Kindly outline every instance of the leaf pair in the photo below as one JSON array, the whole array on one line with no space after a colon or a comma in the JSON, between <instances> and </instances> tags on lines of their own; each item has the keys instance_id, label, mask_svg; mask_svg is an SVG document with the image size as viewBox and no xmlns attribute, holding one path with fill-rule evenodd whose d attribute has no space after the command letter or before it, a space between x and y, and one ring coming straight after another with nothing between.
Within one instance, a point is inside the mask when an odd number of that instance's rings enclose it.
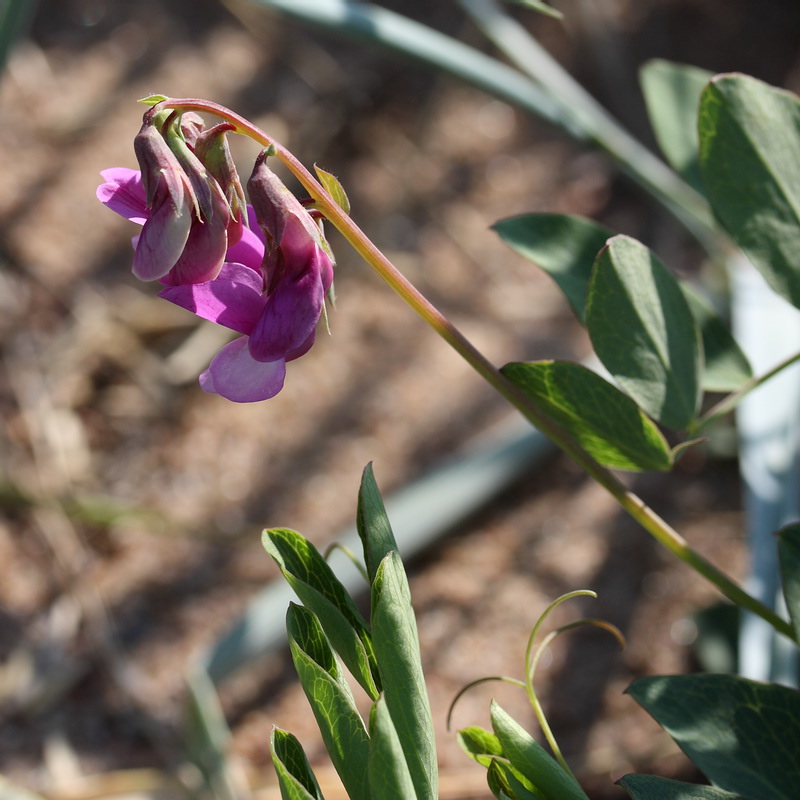
<instances>
[{"instance_id":1,"label":"leaf pair","mask_svg":"<svg viewBox=\"0 0 800 800\"><path fill-rule=\"evenodd\" d=\"M666 730L711 782L713 786L700 786L643 775L626 775L620 782L634 800L675 800L694 797L709 800L792 800L797 797L797 787L800 780L800 691L773 684L765 684L730 675L653 676L636 681L628 691Z\"/></svg>"},{"instance_id":2,"label":"leaf pair","mask_svg":"<svg viewBox=\"0 0 800 800\"><path fill-rule=\"evenodd\" d=\"M431 715L421 667L417 632L406 576L378 489L369 466L364 473L359 497L358 522L371 589L370 623L365 621L342 584L313 545L297 533L281 529L264 531L264 545L304 605L291 605L286 619L292 658L330 756L351 800L367 800L371 798L435 800L437 791L437 767ZM271 749L283 792L296 800L322 799L319 788L298 741L289 733L275 730ZM337 655L373 701L368 723L362 719Z\"/></svg>"},{"instance_id":3,"label":"leaf pair","mask_svg":"<svg viewBox=\"0 0 800 800\"><path fill-rule=\"evenodd\" d=\"M596 352L622 392L580 367L552 361L510 365L503 371L537 401L603 465L626 469L668 469L675 458L648 417L674 431L694 427L701 391L733 391L751 377L750 366L735 341L707 303L689 287L676 281L652 253L635 240L618 236L588 220L562 215L527 215L499 222L495 227L503 240L551 274L586 327ZM695 68L656 60L643 69L642 83L656 136L672 165L697 189L704 193L718 219L777 293L800 307L800 108L798 97L743 75L712 76Z\"/></svg>"},{"instance_id":4,"label":"leaf pair","mask_svg":"<svg viewBox=\"0 0 800 800\"><path fill-rule=\"evenodd\" d=\"M517 800L587 800L587 796L572 775L561 767L555 759L509 715L493 701L491 709L492 733L476 726L463 729L458 734L459 742L468 755L488 769L488 783L495 797Z\"/></svg>"},{"instance_id":5,"label":"leaf pair","mask_svg":"<svg viewBox=\"0 0 800 800\"><path fill-rule=\"evenodd\" d=\"M634 699L652 715L711 782L713 786L699 786L646 775L627 775L619 782L634 800L682 800L692 798L707 800L789 800L796 797L800 778L800 691L782 686L762 683L730 675L649 676L634 682L629 690ZM784 594L796 641L800 641L800 524L793 524L778 532L778 547Z\"/></svg>"},{"instance_id":6,"label":"leaf pair","mask_svg":"<svg viewBox=\"0 0 800 800\"><path fill-rule=\"evenodd\" d=\"M654 254L636 240L612 233L596 223L576 216L531 214L498 222L494 227L505 242L545 270L561 288L579 319L585 323L596 353L618 386L613 385L596 373L577 364L550 361L508 364L502 372L527 392L599 462L612 468L669 470L675 457L653 420L677 431L688 427L694 422L702 389L732 388L750 375L749 366L727 330L708 305L670 274ZM709 358L704 370L704 352Z\"/></svg>"}]
</instances>

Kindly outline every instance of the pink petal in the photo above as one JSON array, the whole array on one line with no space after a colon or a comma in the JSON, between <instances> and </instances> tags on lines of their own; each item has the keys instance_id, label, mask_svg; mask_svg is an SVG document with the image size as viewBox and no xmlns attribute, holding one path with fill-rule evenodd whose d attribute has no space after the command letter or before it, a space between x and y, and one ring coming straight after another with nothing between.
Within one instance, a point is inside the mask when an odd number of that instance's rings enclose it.
<instances>
[{"instance_id":1,"label":"pink petal","mask_svg":"<svg viewBox=\"0 0 800 800\"><path fill-rule=\"evenodd\" d=\"M304 355L310 350L314 343L316 335L316 329L314 329L300 346L287 352L285 359L287 363Z\"/></svg>"},{"instance_id":2,"label":"pink petal","mask_svg":"<svg viewBox=\"0 0 800 800\"><path fill-rule=\"evenodd\" d=\"M261 292L261 276L242 265L226 263L217 279L199 284L186 284L168 287L159 292L159 296L208 320L225 326L240 333L248 334L252 331L262 312L266 299Z\"/></svg>"},{"instance_id":3,"label":"pink petal","mask_svg":"<svg viewBox=\"0 0 800 800\"><path fill-rule=\"evenodd\" d=\"M315 327L321 314L323 299L323 291L319 275L315 270L307 270L296 280L283 282L268 298L263 311L250 337L250 354L259 361L270 361L284 357L291 351L301 347Z\"/></svg>"},{"instance_id":4,"label":"pink petal","mask_svg":"<svg viewBox=\"0 0 800 800\"><path fill-rule=\"evenodd\" d=\"M228 248L226 260L243 264L253 270L260 272L264 254L264 244L263 239L259 237L260 230L256 228L248 228L243 228L241 237L239 241Z\"/></svg>"},{"instance_id":5,"label":"pink petal","mask_svg":"<svg viewBox=\"0 0 800 800\"><path fill-rule=\"evenodd\" d=\"M214 358L206 371L201 374L200 379L201 388L208 393L216 393L234 402L256 402L274 397L283 387L285 376L285 363L282 359L270 362L255 361L248 352L247 337L241 337L224 346Z\"/></svg>"},{"instance_id":6,"label":"pink petal","mask_svg":"<svg viewBox=\"0 0 800 800\"><path fill-rule=\"evenodd\" d=\"M139 224L144 223L148 215L144 188L142 184L141 175L138 171L126 168L108 168L100 173L106 182L98 187L96 194L99 200L113 211L130 220Z\"/></svg>"},{"instance_id":7,"label":"pink petal","mask_svg":"<svg viewBox=\"0 0 800 800\"><path fill-rule=\"evenodd\" d=\"M177 211L169 201L162 202L148 217L137 243L133 266L133 273L142 280L147 281L163 278L175 265L185 248L192 226L192 217L190 203L186 199L182 208Z\"/></svg>"},{"instance_id":8,"label":"pink petal","mask_svg":"<svg viewBox=\"0 0 800 800\"><path fill-rule=\"evenodd\" d=\"M163 282L172 285L201 283L216 278L222 267L227 249L227 218L216 212L211 219L200 221L196 217L193 221L182 251L172 267L164 277Z\"/></svg>"}]
</instances>

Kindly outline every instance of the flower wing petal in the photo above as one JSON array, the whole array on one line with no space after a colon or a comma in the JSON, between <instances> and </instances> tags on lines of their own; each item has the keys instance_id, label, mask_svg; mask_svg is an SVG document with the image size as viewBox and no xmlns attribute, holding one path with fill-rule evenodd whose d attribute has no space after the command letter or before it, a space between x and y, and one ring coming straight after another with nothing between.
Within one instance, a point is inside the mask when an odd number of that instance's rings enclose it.
<instances>
[{"instance_id":1,"label":"flower wing petal","mask_svg":"<svg viewBox=\"0 0 800 800\"><path fill-rule=\"evenodd\" d=\"M182 208L176 210L170 202L163 202L151 212L143 228L137 243L133 264L133 272L140 280L149 281L163 278L173 267L180 257L186 245L192 225L192 217L190 205L185 201Z\"/></svg>"},{"instance_id":2,"label":"flower wing petal","mask_svg":"<svg viewBox=\"0 0 800 800\"><path fill-rule=\"evenodd\" d=\"M317 324L321 313L324 294L319 274L316 270L311 269L303 272L294 280L284 280L267 299L262 313L250 337L250 354L259 361L270 361L280 358L285 358L287 354L303 345Z\"/></svg>"},{"instance_id":3,"label":"flower wing petal","mask_svg":"<svg viewBox=\"0 0 800 800\"><path fill-rule=\"evenodd\" d=\"M228 219L220 213L215 213L211 218L203 221L196 219L192 220L190 231L183 248L172 268L164 277L164 283L175 285L200 283L212 280L217 277L225 260L227 248L227 227Z\"/></svg>"},{"instance_id":4,"label":"flower wing petal","mask_svg":"<svg viewBox=\"0 0 800 800\"><path fill-rule=\"evenodd\" d=\"M201 374L200 379L201 388L208 393L216 393L234 402L256 402L274 397L283 388L286 367L284 359L270 362L255 361L248 352L247 337L241 337L224 346L214 358L206 371Z\"/></svg>"},{"instance_id":5,"label":"flower wing petal","mask_svg":"<svg viewBox=\"0 0 800 800\"><path fill-rule=\"evenodd\" d=\"M224 326L243 334L250 334L260 317L266 299L261 293L260 276L244 266L237 264L225 264L217 279L197 284L185 284L174 286L168 286L159 292L159 296L208 320Z\"/></svg>"},{"instance_id":6,"label":"flower wing petal","mask_svg":"<svg viewBox=\"0 0 800 800\"><path fill-rule=\"evenodd\" d=\"M260 272L265 250L263 239L257 233L255 229L244 227L238 242L228 248L226 260L243 264L253 270Z\"/></svg>"},{"instance_id":7,"label":"flower wing petal","mask_svg":"<svg viewBox=\"0 0 800 800\"><path fill-rule=\"evenodd\" d=\"M136 170L125 168L110 168L100 172L105 182L98 187L96 193L98 199L109 208L125 218L142 225L148 217L145 194L140 172Z\"/></svg>"}]
</instances>

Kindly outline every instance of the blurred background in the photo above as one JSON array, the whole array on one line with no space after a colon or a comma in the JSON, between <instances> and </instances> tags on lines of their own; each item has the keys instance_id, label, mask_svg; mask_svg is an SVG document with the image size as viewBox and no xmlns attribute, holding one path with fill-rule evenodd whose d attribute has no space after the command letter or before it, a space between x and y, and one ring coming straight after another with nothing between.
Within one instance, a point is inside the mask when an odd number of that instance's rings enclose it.
<instances>
[{"instance_id":1,"label":"blurred background","mask_svg":"<svg viewBox=\"0 0 800 800\"><path fill-rule=\"evenodd\" d=\"M0 406L0 775L53 799L155 792L137 770L182 770L186 671L231 625L278 572L259 544L262 527L292 526L322 547L353 523L360 473L369 460L387 496L507 424L513 414L333 233L338 263L331 329L306 357L290 365L285 391L267 403L238 406L200 391L196 379L227 334L162 301L130 275L132 226L94 199L101 168L136 165L131 145L144 109L135 100L152 93L210 98L253 120L310 165L316 163L340 177L358 223L410 279L496 363L539 358L583 358L589 345L550 279L501 244L489 226L501 217L534 210L583 214L647 242L669 266L686 275L700 258L682 230L602 157L550 127L470 87L387 53L309 29L243 0L39 1L0 78ZM520 675L527 634L540 611L561 592L590 587L601 595L581 610L618 624L629 640L624 653L600 630L579 631L558 642L540 678L541 694L561 746L595 798L625 796L612 782L631 769L689 777L683 758L622 690L638 675L692 669L693 611L715 599L711 590L659 552L604 494L561 458L551 456L522 471L495 499L426 548L409 566L441 750L443 797L488 797L482 768L469 762L443 727L447 706L463 684L485 675ZM652 145L635 70L650 57L668 58L717 71L742 71L793 90L800 88L800 7L792 0L563 0L563 23L520 9L512 14L637 136ZM315 764L325 756L286 653L280 650L219 682L233 759L259 796L274 797L267 740L273 723L297 733ZM736 577L744 572L737 464L696 451L672 475L629 478L631 485L706 555ZM488 52L493 50L455 2L392 1L384 5ZM493 684L471 691L455 709L454 726L486 725L491 695L527 725L535 725L521 692ZM247 176L257 148L236 141L241 174Z\"/></svg>"}]
</instances>

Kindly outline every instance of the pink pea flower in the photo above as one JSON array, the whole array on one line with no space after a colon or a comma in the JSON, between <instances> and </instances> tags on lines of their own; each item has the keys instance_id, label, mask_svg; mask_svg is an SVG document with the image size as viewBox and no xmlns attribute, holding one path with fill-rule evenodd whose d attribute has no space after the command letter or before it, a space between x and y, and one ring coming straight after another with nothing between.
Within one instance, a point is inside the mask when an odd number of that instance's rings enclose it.
<instances>
[{"instance_id":1,"label":"pink pea flower","mask_svg":"<svg viewBox=\"0 0 800 800\"><path fill-rule=\"evenodd\" d=\"M160 291L160 296L205 318L245 335L223 347L200 378L201 387L207 392L216 393L236 402L254 402L274 397L283 387L287 363L306 353L314 342L316 326L322 313L325 296L333 280L334 261L320 228L310 214L267 167L262 153L247 186L253 203L250 215L264 236L257 239L261 248L256 248L251 237L245 237L228 251L227 262L217 278L203 283L168 287Z\"/></svg>"},{"instance_id":2,"label":"pink pea flower","mask_svg":"<svg viewBox=\"0 0 800 800\"><path fill-rule=\"evenodd\" d=\"M194 270L185 250L180 257L181 263L161 277L163 298L200 316L243 335L221 349L200 377L201 389L236 402L254 402L274 397L283 387L287 363L305 354L314 343L316 329L333 276L334 258L316 220L266 166L266 150L258 159L248 185L252 205L246 207L249 226L237 226L238 240L230 236L221 268L203 281L196 278L202 272ZM148 199L141 173L131 169L113 168L102 171L105 183L98 188L99 200L121 215L146 227L158 210ZM229 204L242 214L243 196L227 178L227 151L220 149L219 137L224 131L218 128L209 132L207 148L202 139L194 143L213 165L213 175L228 186ZM145 231L134 245L140 248Z\"/></svg>"}]
</instances>

